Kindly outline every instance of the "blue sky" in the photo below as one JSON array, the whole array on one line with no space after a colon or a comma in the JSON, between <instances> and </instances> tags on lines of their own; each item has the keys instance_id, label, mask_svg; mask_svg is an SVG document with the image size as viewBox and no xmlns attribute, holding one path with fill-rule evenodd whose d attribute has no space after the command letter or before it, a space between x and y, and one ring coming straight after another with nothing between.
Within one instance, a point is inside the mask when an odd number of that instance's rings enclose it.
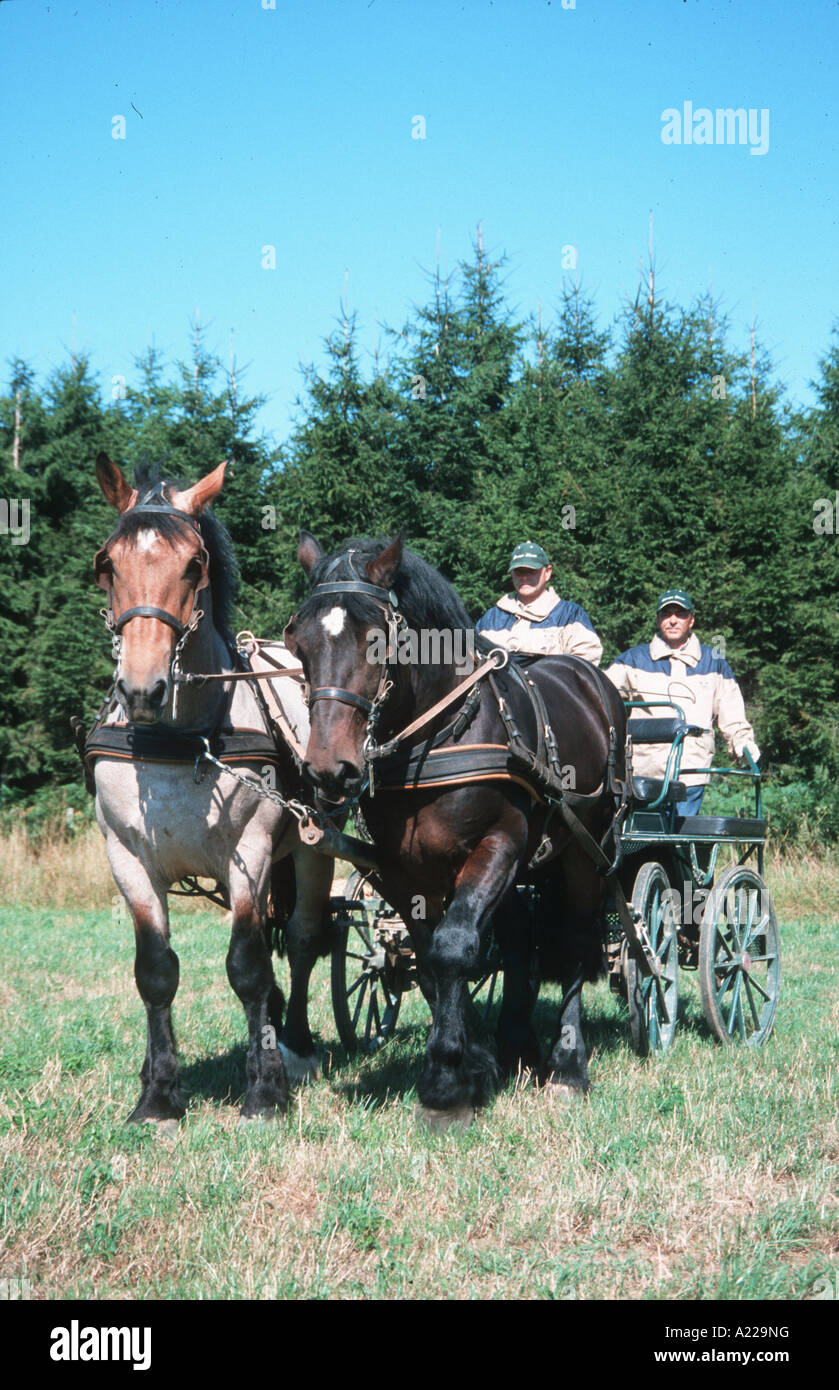
<instances>
[{"instance_id":1,"label":"blue sky","mask_svg":"<svg viewBox=\"0 0 839 1390\"><path fill-rule=\"evenodd\" d=\"M42 376L66 359L74 335L108 391L115 374L134 380L133 359L154 341L169 359L190 355L190 322L198 307L208 347L227 358L231 331L248 392L269 395L259 422L279 442L287 435L303 362L323 362L322 339L333 328L345 290L367 353L385 340L378 323L401 327L413 303L422 300L438 242L443 273L468 256L478 221L490 251L508 254L507 300L523 319L540 304L548 322L563 285L562 246L576 246L579 278L606 326L636 287L652 211L658 284L667 297L686 304L710 284L731 320L730 347L747 351L751 317L793 404L813 401L809 386L839 314L838 192L839 6L831 0L649 0L643 2L564 0L311 0L175 0L0 0L2 164L0 357L24 356ZM752 155L748 145L662 143L662 112L688 103L768 112L769 150ZM267 244L276 247L276 270L260 264ZM114 117L125 117L125 139L113 139ZM412 139L416 115L425 119L425 139Z\"/></svg>"}]
</instances>

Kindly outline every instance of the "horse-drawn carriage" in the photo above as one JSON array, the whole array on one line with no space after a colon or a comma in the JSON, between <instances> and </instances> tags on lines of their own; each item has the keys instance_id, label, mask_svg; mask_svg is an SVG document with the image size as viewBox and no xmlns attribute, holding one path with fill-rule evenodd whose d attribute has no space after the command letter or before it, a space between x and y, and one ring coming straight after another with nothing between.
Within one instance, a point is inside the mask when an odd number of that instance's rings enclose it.
<instances>
[{"instance_id":1,"label":"horse-drawn carriage","mask_svg":"<svg viewBox=\"0 0 839 1390\"><path fill-rule=\"evenodd\" d=\"M687 790L680 780L683 740L696 732L678 705L667 704L674 717L631 717L636 708L652 711L668 702L630 702L628 732L634 743L665 743L671 745L663 779L633 778L633 805L620 834L619 883L641 924L640 938L655 968L643 971L615 909L608 911L604 922L610 986L627 1003L632 1044L640 1056L670 1048L679 1015L679 969L698 972L704 1014L711 1033L723 1044L761 1045L771 1033L781 981L779 932L770 894L762 876L766 825L761 813L761 774L747 752L748 769L708 768L710 776L746 778L754 794L754 816L676 816L675 807ZM340 896L333 897L332 1000L338 1035L347 1050L377 1051L393 1035L403 995L417 986L416 965L408 927L378 893L363 870L355 869ZM496 941L490 936L469 992L486 1019L498 989L502 963ZM531 883L518 888L527 906L539 887ZM538 941L534 932L533 978L538 979ZM716 872L721 849L732 861Z\"/></svg>"},{"instance_id":2,"label":"horse-drawn carriage","mask_svg":"<svg viewBox=\"0 0 839 1390\"><path fill-rule=\"evenodd\" d=\"M104 455L96 474L120 521L94 563L118 665L113 690L83 748L114 877L129 904L136 930L136 981L147 1011L147 1048L140 1099L130 1119L174 1123L184 1114L170 1014L180 972L169 938L167 893L189 875L215 878L232 917L227 974L244 1007L249 1037L243 1117L284 1109L290 1081L318 1075L319 1059L308 1021L308 984L316 959L331 948L336 1023L346 1044L379 1045L393 1030L403 992L418 982L433 1014L418 1097L431 1123L459 1123L485 1101L504 1072L541 1071L554 1093L584 1093L589 1084L580 1006L581 987L601 974L606 946L614 985L626 997L634 1043L641 1053L669 1045L677 1021L678 967L698 967L707 1022L720 1040L761 1043L772 1028L779 982L778 928L761 874L764 834L758 769L719 771L753 778L755 818L677 817L681 747L689 727L682 711L663 721L648 708L628 721L618 691L600 670L575 657L548 658L523 667L481 639L467 657L437 639L472 630L468 615L451 584L401 543L360 538L330 556L304 531L298 551L311 591L285 629L283 655L260 672L259 642L235 643L229 629L235 562L228 538L207 508L223 485L224 464L188 489L141 475L134 489ZM287 1009L273 974L265 928L270 883L286 922L291 988ZM531 1021L540 977L557 981L563 990L548 1058L544 1060ZM631 776L631 737L672 745L661 782ZM504 975L494 1052L486 1046L468 996L492 995ZM353 859L363 873L330 908L331 856ZM306 684L308 708L276 713L276 701L292 677ZM368 829L368 843L344 834L341 819L354 806ZM416 637L437 641L429 660L412 656ZM737 861L716 876L720 847L731 847Z\"/></svg>"}]
</instances>

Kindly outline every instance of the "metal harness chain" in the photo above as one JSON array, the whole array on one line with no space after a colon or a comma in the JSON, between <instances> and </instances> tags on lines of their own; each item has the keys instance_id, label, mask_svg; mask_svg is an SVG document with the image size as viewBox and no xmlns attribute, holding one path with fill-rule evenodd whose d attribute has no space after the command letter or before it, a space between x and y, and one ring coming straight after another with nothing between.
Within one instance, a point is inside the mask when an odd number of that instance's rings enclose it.
<instances>
[{"instance_id":1,"label":"metal harness chain","mask_svg":"<svg viewBox=\"0 0 839 1390\"><path fill-rule=\"evenodd\" d=\"M285 799L277 792L271 790L222 762L211 753L209 739L200 737L204 747L196 756L193 769L193 779L199 785L204 778L199 769L201 762L208 762L220 770L232 777L258 796L268 800L291 813L301 825L311 822L320 825L321 817L317 810L296 799Z\"/></svg>"}]
</instances>

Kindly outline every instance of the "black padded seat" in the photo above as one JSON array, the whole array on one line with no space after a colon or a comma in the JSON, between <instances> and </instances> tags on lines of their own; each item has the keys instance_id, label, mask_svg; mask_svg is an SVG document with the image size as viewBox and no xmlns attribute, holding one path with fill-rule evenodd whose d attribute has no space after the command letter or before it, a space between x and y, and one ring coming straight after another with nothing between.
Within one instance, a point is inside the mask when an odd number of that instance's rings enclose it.
<instances>
[{"instance_id":1,"label":"black padded seat","mask_svg":"<svg viewBox=\"0 0 839 1390\"><path fill-rule=\"evenodd\" d=\"M665 784L663 779L633 776L633 788L636 802L640 804L656 801L661 794ZM685 799L688 793L688 788L684 783L677 781L671 781L664 804L681 801Z\"/></svg>"},{"instance_id":2,"label":"black padded seat","mask_svg":"<svg viewBox=\"0 0 839 1390\"><path fill-rule=\"evenodd\" d=\"M742 840L756 840L765 838L766 830L766 821L762 819L714 816L690 816L678 818L675 823L675 833L690 836L701 835Z\"/></svg>"}]
</instances>

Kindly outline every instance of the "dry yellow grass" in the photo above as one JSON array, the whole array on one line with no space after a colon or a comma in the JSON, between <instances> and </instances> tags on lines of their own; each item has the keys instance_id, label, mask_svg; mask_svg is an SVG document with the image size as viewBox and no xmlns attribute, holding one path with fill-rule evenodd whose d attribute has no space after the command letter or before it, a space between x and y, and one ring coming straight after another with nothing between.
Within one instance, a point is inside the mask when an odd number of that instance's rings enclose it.
<instances>
[{"instance_id":1,"label":"dry yellow grass","mask_svg":"<svg viewBox=\"0 0 839 1390\"><path fill-rule=\"evenodd\" d=\"M59 830L48 831L34 843L22 827L16 827L0 837L0 903L11 906L80 910L112 906L117 892L108 863L103 836L96 825L89 825L68 838ZM181 897L179 910L192 911L197 905ZM206 910L207 904L202 900L200 910Z\"/></svg>"},{"instance_id":2,"label":"dry yellow grass","mask_svg":"<svg viewBox=\"0 0 839 1390\"><path fill-rule=\"evenodd\" d=\"M92 909L111 905L116 890L111 877L101 832L94 826L88 826L69 839L57 831L46 835L34 845L21 827L0 836L0 903L10 906ZM820 920L839 920L839 855L835 850L820 856L768 853L765 874L779 921L815 916ZM340 861L336 862L336 893L352 866ZM206 904L195 904L180 898L177 910L206 909Z\"/></svg>"}]
</instances>

